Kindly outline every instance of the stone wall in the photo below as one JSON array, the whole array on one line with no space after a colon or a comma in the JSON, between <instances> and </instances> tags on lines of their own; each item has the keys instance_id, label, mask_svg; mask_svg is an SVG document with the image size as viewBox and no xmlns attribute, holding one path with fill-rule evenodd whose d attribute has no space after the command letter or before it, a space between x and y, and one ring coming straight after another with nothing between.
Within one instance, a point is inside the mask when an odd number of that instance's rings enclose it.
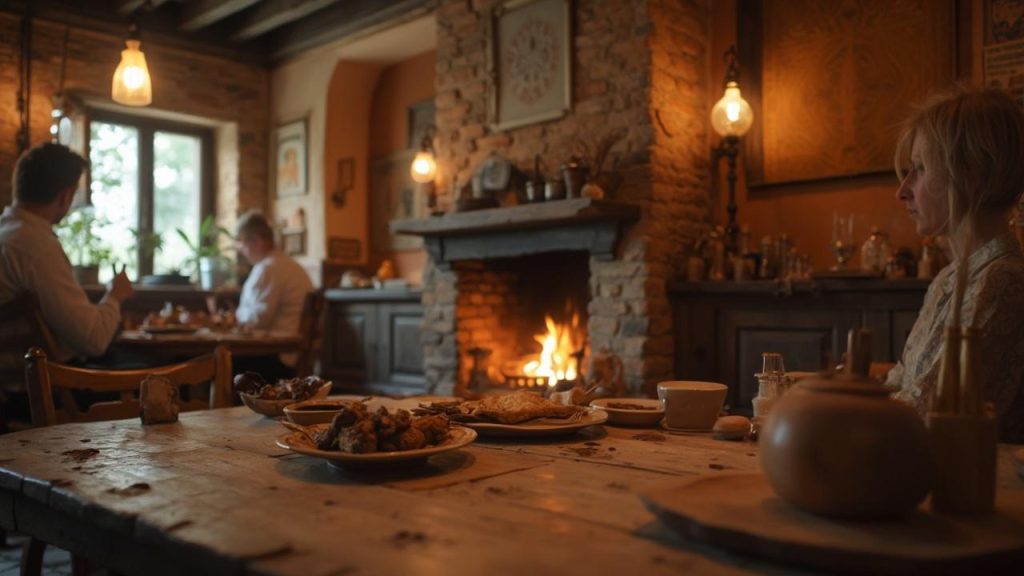
<instances>
[{"instance_id":1,"label":"stone wall","mask_svg":"<svg viewBox=\"0 0 1024 576\"><path fill-rule=\"evenodd\" d=\"M268 147L269 71L263 67L238 63L201 54L166 48L146 42L143 30L143 48L153 80L153 104L139 112L145 114L160 110L206 119L217 128L218 148L218 189L222 194L218 211L223 216L253 208L266 208L268 181ZM68 36L65 90L81 99L95 99L110 102L111 78L118 62L124 39L72 27ZM9 204L11 199L11 174L18 155L16 136L18 131L17 98L20 50L20 16L9 12L0 11L0 84L0 205ZM32 45L30 142L35 144L49 140L51 100L58 88L65 26L36 18L33 27Z\"/></svg>"},{"instance_id":2,"label":"stone wall","mask_svg":"<svg viewBox=\"0 0 1024 576\"><path fill-rule=\"evenodd\" d=\"M666 286L679 267L682 240L696 236L708 218L708 153L706 149L708 10L706 1L652 0L576 0L573 4L573 108L567 118L493 134L487 125L486 22L497 0L444 0L439 2L436 95L439 167L443 176L441 206L451 207L450 181L467 182L475 168L494 151L530 170L535 153L543 155L549 168L565 162L579 140L590 141L617 132L622 138L612 152L623 180L613 199L637 204L642 210L641 220L627 230L615 261L590 260L589 342L594 352L606 349L622 357L628 386L632 391L651 393L656 382L672 376L672 333ZM448 392L466 383L457 376L467 353L457 341L461 279L458 269L440 270L429 263L424 273L424 342L428 383L434 392Z\"/></svg>"}]
</instances>

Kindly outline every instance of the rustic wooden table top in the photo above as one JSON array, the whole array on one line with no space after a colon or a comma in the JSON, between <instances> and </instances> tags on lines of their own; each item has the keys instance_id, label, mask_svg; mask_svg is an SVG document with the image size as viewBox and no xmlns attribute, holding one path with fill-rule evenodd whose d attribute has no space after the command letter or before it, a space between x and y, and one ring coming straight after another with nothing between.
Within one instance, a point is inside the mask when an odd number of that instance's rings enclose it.
<instances>
[{"instance_id":1,"label":"rustic wooden table top","mask_svg":"<svg viewBox=\"0 0 1024 576\"><path fill-rule=\"evenodd\" d=\"M257 331L249 333L221 332L206 330L200 330L193 333L169 333L151 334L138 330L123 330L115 339L114 346L124 349L166 355L197 355L212 352L215 347L222 344L227 346L235 356L272 354L298 351L303 341L299 335L279 332Z\"/></svg>"},{"instance_id":2,"label":"rustic wooden table top","mask_svg":"<svg viewBox=\"0 0 1024 576\"><path fill-rule=\"evenodd\" d=\"M701 574L794 573L790 569L688 543L653 518L636 494L652 485L700 476L759 469L756 444L717 441L703 435L672 435L655 430L595 426L571 437L547 440L480 440L464 449L435 456L426 466L410 470L335 470L319 459L289 453L274 444L287 431L275 422L239 407L182 414L180 423L142 427L138 420L64 425L0 436L0 526L37 536L127 574L451 574ZM1002 451L1002 483L1020 489L1024 484L1013 475L1009 451Z\"/></svg>"}]
</instances>

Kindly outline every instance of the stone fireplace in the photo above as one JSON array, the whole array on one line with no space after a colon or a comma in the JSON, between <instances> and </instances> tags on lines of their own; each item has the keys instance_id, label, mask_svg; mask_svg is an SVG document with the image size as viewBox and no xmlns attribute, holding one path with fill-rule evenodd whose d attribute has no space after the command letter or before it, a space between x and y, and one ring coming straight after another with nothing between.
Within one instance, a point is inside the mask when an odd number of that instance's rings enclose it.
<instances>
[{"instance_id":1,"label":"stone fireplace","mask_svg":"<svg viewBox=\"0 0 1024 576\"><path fill-rule=\"evenodd\" d=\"M575 0L573 6L572 110L562 119L494 133L488 122L487 20L498 0L442 0L438 6L438 38L436 75L437 141L441 191L451 190L451 181L468 182L474 170L492 153L499 153L528 172L537 153L552 167L565 162L581 142L591 143L613 132L622 137L610 153L622 184L605 203L572 200L454 214L454 200L443 191L438 202L450 212L441 218L403 222L394 230L424 235L430 257L423 276L424 323L422 332L428 389L436 393L451 393L467 386L472 347L501 348L493 354L514 356L533 328L515 325L544 314L524 285L573 283L568 292L578 292L590 351L607 350L621 358L627 386L633 393L652 393L654 384L674 374L671 316L666 291L667 283L681 272L683 247L707 226L710 207L708 114L708 7L704 0ZM564 265L565 271L538 280L530 270L551 265Z\"/></svg>"}]
</instances>

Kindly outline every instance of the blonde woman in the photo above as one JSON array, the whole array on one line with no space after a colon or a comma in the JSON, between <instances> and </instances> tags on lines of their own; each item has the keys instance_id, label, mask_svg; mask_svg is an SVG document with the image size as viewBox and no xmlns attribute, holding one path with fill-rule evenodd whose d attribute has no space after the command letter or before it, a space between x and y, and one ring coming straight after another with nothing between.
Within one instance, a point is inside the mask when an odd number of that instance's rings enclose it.
<instances>
[{"instance_id":1,"label":"blonde woman","mask_svg":"<svg viewBox=\"0 0 1024 576\"><path fill-rule=\"evenodd\" d=\"M889 372L886 383L899 388L896 397L910 404L924 417L936 391L945 325L959 318L961 326L974 325L981 333L979 345L986 397L998 412L1001 442L1024 442L1024 258L1009 225L1010 216L1024 188L1024 116L1018 103L1005 93L991 89L961 89L932 98L908 119L897 147L896 164L901 181L897 196L904 203L919 235L947 237L954 261L940 272L929 287L919 316L911 331L900 362Z\"/></svg>"}]
</instances>

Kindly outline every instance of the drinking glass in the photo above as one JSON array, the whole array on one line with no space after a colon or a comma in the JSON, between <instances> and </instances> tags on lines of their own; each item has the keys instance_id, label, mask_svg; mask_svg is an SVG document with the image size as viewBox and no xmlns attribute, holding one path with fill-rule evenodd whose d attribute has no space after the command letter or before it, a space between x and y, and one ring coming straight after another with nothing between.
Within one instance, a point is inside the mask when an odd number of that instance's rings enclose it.
<instances>
[{"instance_id":1,"label":"drinking glass","mask_svg":"<svg viewBox=\"0 0 1024 576\"><path fill-rule=\"evenodd\" d=\"M844 216L834 213L833 218L832 241L831 245L832 251L836 258L837 262L831 269L834 270L846 270L848 261L856 253L857 245L854 235L854 216L851 214Z\"/></svg>"}]
</instances>

